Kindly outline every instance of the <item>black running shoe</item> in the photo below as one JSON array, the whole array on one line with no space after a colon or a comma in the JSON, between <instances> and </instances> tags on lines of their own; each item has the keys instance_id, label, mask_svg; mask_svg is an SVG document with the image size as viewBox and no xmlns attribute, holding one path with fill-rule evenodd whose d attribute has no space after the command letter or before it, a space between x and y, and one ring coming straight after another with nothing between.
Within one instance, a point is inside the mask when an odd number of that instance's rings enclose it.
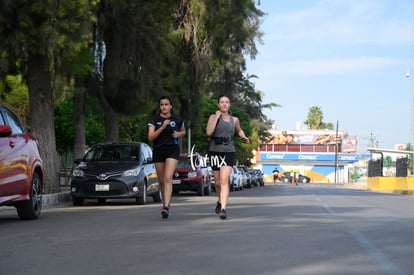
<instances>
[{"instance_id":1,"label":"black running shoe","mask_svg":"<svg viewBox=\"0 0 414 275\"><path fill-rule=\"evenodd\" d=\"M163 219L167 219L169 215L169 208L167 207L163 207L161 211L161 214Z\"/></svg>"},{"instance_id":2,"label":"black running shoe","mask_svg":"<svg viewBox=\"0 0 414 275\"><path fill-rule=\"evenodd\" d=\"M226 211L223 209L222 209L219 214L220 218L222 219L226 219L227 218Z\"/></svg>"},{"instance_id":3,"label":"black running shoe","mask_svg":"<svg viewBox=\"0 0 414 275\"><path fill-rule=\"evenodd\" d=\"M215 213L218 214L220 213L221 207L221 203L219 202L218 201L215 209Z\"/></svg>"}]
</instances>

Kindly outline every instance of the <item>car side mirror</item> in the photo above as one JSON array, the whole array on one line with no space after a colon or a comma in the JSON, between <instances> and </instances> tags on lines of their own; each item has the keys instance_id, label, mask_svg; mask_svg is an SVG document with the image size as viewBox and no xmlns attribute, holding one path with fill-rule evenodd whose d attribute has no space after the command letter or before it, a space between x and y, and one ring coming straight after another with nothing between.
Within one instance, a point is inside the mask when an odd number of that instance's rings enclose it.
<instances>
[{"instance_id":1,"label":"car side mirror","mask_svg":"<svg viewBox=\"0 0 414 275\"><path fill-rule=\"evenodd\" d=\"M7 137L11 135L12 131L11 127L8 125L0 125L0 137Z\"/></svg>"},{"instance_id":2,"label":"car side mirror","mask_svg":"<svg viewBox=\"0 0 414 275\"><path fill-rule=\"evenodd\" d=\"M77 159L75 159L74 162L76 164L81 164L79 163L83 160L79 158Z\"/></svg>"}]
</instances>

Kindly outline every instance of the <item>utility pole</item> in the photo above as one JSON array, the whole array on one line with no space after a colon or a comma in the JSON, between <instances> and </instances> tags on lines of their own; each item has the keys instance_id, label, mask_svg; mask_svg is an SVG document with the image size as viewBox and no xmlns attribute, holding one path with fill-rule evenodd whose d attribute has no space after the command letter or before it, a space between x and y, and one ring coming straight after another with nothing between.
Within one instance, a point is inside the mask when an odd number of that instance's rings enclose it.
<instances>
[{"instance_id":1,"label":"utility pole","mask_svg":"<svg viewBox=\"0 0 414 275\"><path fill-rule=\"evenodd\" d=\"M338 138L339 140L338 133L338 129L339 123L337 120L336 130L335 147L335 164L334 171L335 183L339 182L338 181L337 176L338 158Z\"/></svg>"}]
</instances>

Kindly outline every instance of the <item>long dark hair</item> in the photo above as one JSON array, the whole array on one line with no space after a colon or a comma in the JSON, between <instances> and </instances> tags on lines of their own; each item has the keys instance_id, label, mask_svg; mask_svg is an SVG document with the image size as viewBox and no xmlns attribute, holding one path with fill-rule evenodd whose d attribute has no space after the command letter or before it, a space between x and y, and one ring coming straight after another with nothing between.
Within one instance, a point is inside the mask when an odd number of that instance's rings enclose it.
<instances>
[{"instance_id":1,"label":"long dark hair","mask_svg":"<svg viewBox=\"0 0 414 275\"><path fill-rule=\"evenodd\" d=\"M230 97L226 95L222 94L218 96L217 101L219 103L221 98L224 97L228 98L230 103Z\"/></svg>"},{"instance_id":2,"label":"long dark hair","mask_svg":"<svg viewBox=\"0 0 414 275\"><path fill-rule=\"evenodd\" d=\"M171 106L173 106L173 102L171 97L169 96L162 96L160 97L158 102L160 103L161 100L167 99L169 102Z\"/></svg>"},{"instance_id":3,"label":"long dark hair","mask_svg":"<svg viewBox=\"0 0 414 275\"><path fill-rule=\"evenodd\" d=\"M157 112L159 113L161 112L159 106L161 100L166 100L164 99L168 100L171 106L175 106L173 105L173 101L171 97L169 96L164 95L166 96L161 96L158 101L158 103ZM172 110L170 111L171 113L172 115Z\"/></svg>"}]
</instances>

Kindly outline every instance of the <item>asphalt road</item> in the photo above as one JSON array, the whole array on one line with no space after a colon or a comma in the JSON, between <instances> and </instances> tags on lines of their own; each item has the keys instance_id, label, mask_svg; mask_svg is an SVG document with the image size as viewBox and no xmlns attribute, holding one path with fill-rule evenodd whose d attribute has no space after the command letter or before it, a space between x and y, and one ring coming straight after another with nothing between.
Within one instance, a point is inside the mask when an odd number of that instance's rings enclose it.
<instances>
[{"instance_id":1,"label":"asphalt road","mask_svg":"<svg viewBox=\"0 0 414 275\"><path fill-rule=\"evenodd\" d=\"M231 193L228 208L228 220L221 220L214 212L216 199L214 191L208 198L185 194L173 197L171 216L166 222L160 218L160 203L150 203L144 206L135 205L133 200L110 201L107 205L88 204L82 207L67 205L44 209L38 221L18 221L15 210L0 210L0 274L26 275L49 274L89 274L173 274L238 274L365 274L413 274L414 262L413 238L414 234L414 197L348 189L337 186L321 186L313 185L297 186L288 184L275 186L271 185Z\"/></svg>"}]
</instances>

